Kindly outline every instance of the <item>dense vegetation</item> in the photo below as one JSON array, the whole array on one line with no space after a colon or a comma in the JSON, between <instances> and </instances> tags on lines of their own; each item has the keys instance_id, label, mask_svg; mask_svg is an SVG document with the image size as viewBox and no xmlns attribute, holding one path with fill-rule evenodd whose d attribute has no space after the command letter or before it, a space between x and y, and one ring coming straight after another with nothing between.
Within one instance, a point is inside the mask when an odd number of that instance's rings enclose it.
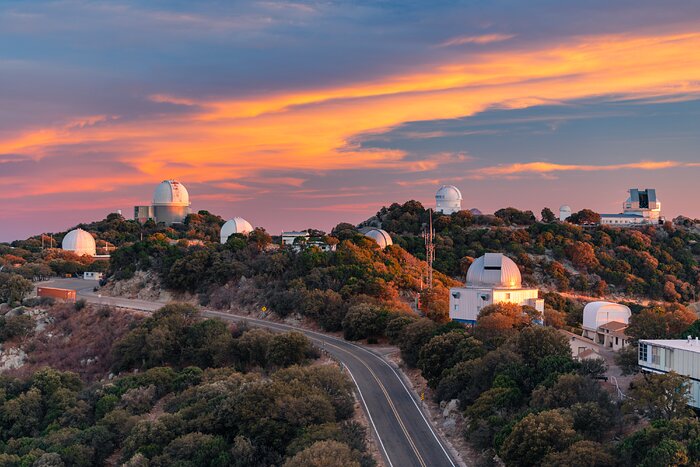
<instances>
[{"instance_id":1,"label":"dense vegetation","mask_svg":"<svg viewBox=\"0 0 700 467\"><path fill-rule=\"evenodd\" d=\"M700 269L697 264L700 253L700 234L687 228L670 224L624 229L601 226L583 226L555 221L550 217L551 222L537 222L532 212L508 208L497 211L494 216L474 215L465 210L448 216L436 214L433 223L436 233L436 268L449 276L462 276L473 259L487 252L503 252L514 258L523 272L524 280L534 285L544 285L563 292L571 290L592 296L601 296L612 293L638 298L678 302L694 301L700 291ZM400 205L395 203L381 210L367 224L378 223L391 234L395 242L419 258L425 258L422 233L428 221L429 212L418 201L410 201Z\"/></svg>"},{"instance_id":2,"label":"dense vegetation","mask_svg":"<svg viewBox=\"0 0 700 467\"><path fill-rule=\"evenodd\" d=\"M158 466L208 466L301 465L309 458L321 458L322 465L370 466L375 463L366 452L364 427L353 421L354 403L351 383L334 364L307 365L317 357L307 339L300 333L272 334L264 330L230 327L217 320L200 320L194 308L188 305L168 305L149 317L134 323L133 328L114 343L109 354L113 372L125 371L114 378L92 382L81 379L76 373L44 367L23 378L0 376L0 465L102 465L106 462Z\"/></svg>"},{"instance_id":3,"label":"dense vegetation","mask_svg":"<svg viewBox=\"0 0 700 467\"><path fill-rule=\"evenodd\" d=\"M182 242L173 244L160 234L121 248L112 255L109 274L116 279L128 279L138 270L156 271L164 285L172 290L199 294L200 304L223 308L251 307L259 310L263 305L280 316L298 312L318 322L324 329L332 331L344 330L350 339L382 336L382 324L390 314L411 312L419 296L422 311L440 323L447 320L447 287L455 282L438 273L434 292L421 294L421 279L426 266L401 248L393 246L382 251L375 242L358 233L352 226L342 226L334 232L341 240L335 252L323 252L313 246L298 253L288 249L269 249L271 238L261 230L248 237L232 236L226 244L189 245Z\"/></svg>"},{"instance_id":4,"label":"dense vegetation","mask_svg":"<svg viewBox=\"0 0 700 467\"><path fill-rule=\"evenodd\" d=\"M494 305L484 309L473 329L437 324L427 319L394 318L388 325L393 340L401 349L403 359L408 365L419 368L427 380L436 401L458 400L466 421L465 435L472 444L488 452L497 453L508 466L622 466L693 465L700 461L698 438L700 423L687 408L689 380L676 374L639 376L623 404L600 386L598 378L606 369L602 360L574 361L566 336L551 328L530 325L530 317L516 306Z\"/></svg>"}]
</instances>

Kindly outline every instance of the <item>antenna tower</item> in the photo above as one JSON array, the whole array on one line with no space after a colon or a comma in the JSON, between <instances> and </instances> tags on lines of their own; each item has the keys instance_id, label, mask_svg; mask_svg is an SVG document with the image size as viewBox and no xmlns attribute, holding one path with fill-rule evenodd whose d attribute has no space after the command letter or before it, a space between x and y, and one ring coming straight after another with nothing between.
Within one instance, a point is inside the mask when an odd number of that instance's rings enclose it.
<instances>
[{"instance_id":1,"label":"antenna tower","mask_svg":"<svg viewBox=\"0 0 700 467\"><path fill-rule=\"evenodd\" d=\"M435 254L434 239L434 235L435 235L432 223L432 209L429 209L429 223L423 235L425 241L427 269L427 286L429 290L433 288L433 263Z\"/></svg>"}]
</instances>

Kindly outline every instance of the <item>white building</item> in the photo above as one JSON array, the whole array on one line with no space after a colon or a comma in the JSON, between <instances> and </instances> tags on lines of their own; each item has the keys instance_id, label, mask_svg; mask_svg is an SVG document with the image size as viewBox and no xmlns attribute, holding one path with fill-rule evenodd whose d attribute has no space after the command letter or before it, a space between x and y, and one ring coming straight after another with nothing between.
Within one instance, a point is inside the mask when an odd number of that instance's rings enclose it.
<instances>
[{"instance_id":1,"label":"white building","mask_svg":"<svg viewBox=\"0 0 700 467\"><path fill-rule=\"evenodd\" d=\"M283 246L289 246L306 244L310 236L309 231L288 231L286 232L282 232L281 237L281 241Z\"/></svg>"},{"instance_id":2,"label":"white building","mask_svg":"<svg viewBox=\"0 0 700 467\"><path fill-rule=\"evenodd\" d=\"M227 242L228 239L231 235L236 234L248 235L254 230L253 226L246 220L240 217L235 217L227 221L224 224L221 228L220 235L220 241L222 244Z\"/></svg>"},{"instance_id":3,"label":"white building","mask_svg":"<svg viewBox=\"0 0 700 467\"><path fill-rule=\"evenodd\" d=\"M307 247L316 247L325 252L336 251L336 245L327 243L322 237L314 236L312 238L308 231L289 231L287 232L282 232L281 237L282 246L288 247L298 252Z\"/></svg>"},{"instance_id":4,"label":"white building","mask_svg":"<svg viewBox=\"0 0 700 467\"><path fill-rule=\"evenodd\" d=\"M190 212L190 205L189 194L185 186L175 180L164 180L155 189L151 206L134 206L134 219L142 223L152 218L157 224L161 222L170 225L177 223L182 223Z\"/></svg>"},{"instance_id":5,"label":"white building","mask_svg":"<svg viewBox=\"0 0 700 467\"><path fill-rule=\"evenodd\" d=\"M522 288L520 272L517 265L509 258L500 253L487 253L474 261L467 272L465 287L450 288L450 318L455 321L474 324L481 310L486 306L497 303L511 303L531 306L542 314L544 310L544 301L538 298L538 288Z\"/></svg>"},{"instance_id":6,"label":"white building","mask_svg":"<svg viewBox=\"0 0 700 467\"><path fill-rule=\"evenodd\" d=\"M657 224L663 221L661 214L661 202L657 199L655 189L650 189L640 190L636 188L628 190L629 196L622 205L624 212L617 214L601 214L601 225L619 226L649 224Z\"/></svg>"},{"instance_id":7,"label":"white building","mask_svg":"<svg viewBox=\"0 0 700 467\"><path fill-rule=\"evenodd\" d=\"M86 280L93 280L98 281L102 280L104 274L101 272L89 272L85 271L83 275L83 279Z\"/></svg>"},{"instance_id":8,"label":"white building","mask_svg":"<svg viewBox=\"0 0 700 467\"><path fill-rule=\"evenodd\" d=\"M566 219L572 215L572 210L570 206L566 205L562 205L559 210L559 220L563 222L567 220Z\"/></svg>"},{"instance_id":9,"label":"white building","mask_svg":"<svg viewBox=\"0 0 700 467\"><path fill-rule=\"evenodd\" d=\"M690 405L696 408L700 408L700 340L689 338L687 339L665 340L640 340L638 348L638 363L643 371L654 373L666 373L673 371L690 379L692 400Z\"/></svg>"},{"instance_id":10,"label":"white building","mask_svg":"<svg viewBox=\"0 0 700 467\"><path fill-rule=\"evenodd\" d=\"M372 228L363 233L365 236L374 240L375 240L381 249L384 249L388 246L393 244L393 241L389 233L384 230L377 228Z\"/></svg>"},{"instance_id":11,"label":"white building","mask_svg":"<svg viewBox=\"0 0 700 467\"><path fill-rule=\"evenodd\" d=\"M452 214L461 210L462 195L459 189L452 185L442 185L437 191L435 196L436 200L436 211L445 214Z\"/></svg>"},{"instance_id":12,"label":"white building","mask_svg":"<svg viewBox=\"0 0 700 467\"><path fill-rule=\"evenodd\" d=\"M96 243L94 237L85 230L78 228L67 233L62 242L62 248L67 251L71 251L80 256L86 255L95 257L96 253Z\"/></svg>"},{"instance_id":13,"label":"white building","mask_svg":"<svg viewBox=\"0 0 700 467\"><path fill-rule=\"evenodd\" d=\"M624 305L603 301L597 301L586 304L583 311L582 336L589 339L606 348L614 350L618 350L624 347L628 344L629 340L624 331L628 327L631 314L630 308Z\"/></svg>"}]
</instances>

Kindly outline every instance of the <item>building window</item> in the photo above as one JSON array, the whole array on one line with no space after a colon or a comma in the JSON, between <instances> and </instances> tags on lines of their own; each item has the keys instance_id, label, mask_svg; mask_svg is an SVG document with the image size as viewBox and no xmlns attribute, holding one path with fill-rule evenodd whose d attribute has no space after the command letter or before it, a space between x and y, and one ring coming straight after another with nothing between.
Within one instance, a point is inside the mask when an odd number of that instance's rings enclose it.
<instances>
[{"instance_id":1,"label":"building window","mask_svg":"<svg viewBox=\"0 0 700 467\"><path fill-rule=\"evenodd\" d=\"M505 295L505 299L508 300L512 299L511 298L511 293L506 293Z\"/></svg>"},{"instance_id":2,"label":"building window","mask_svg":"<svg viewBox=\"0 0 700 467\"><path fill-rule=\"evenodd\" d=\"M639 344L639 360L645 362L647 361L648 355L648 345L646 344Z\"/></svg>"},{"instance_id":3,"label":"building window","mask_svg":"<svg viewBox=\"0 0 700 467\"><path fill-rule=\"evenodd\" d=\"M658 347L652 346L652 364L659 365L660 365L660 356L661 352L659 351L662 350Z\"/></svg>"},{"instance_id":4,"label":"building window","mask_svg":"<svg viewBox=\"0 0 700 467\"><path fill-rule=\"evenodd\" d=\"M619 338L617 337L615 337L615 345L619 345Z\"/></svg>"},{"instance_id":5,"label":"building window","mask_svg":"<svg viewBox=\"0 0 700 467\"><path fill-rule=\"evenodd\" d=\"M672 361L673 351L670 349L665 349L665 360L664 364L665 368L672 368Z\"/></svg>"}]
</instances>

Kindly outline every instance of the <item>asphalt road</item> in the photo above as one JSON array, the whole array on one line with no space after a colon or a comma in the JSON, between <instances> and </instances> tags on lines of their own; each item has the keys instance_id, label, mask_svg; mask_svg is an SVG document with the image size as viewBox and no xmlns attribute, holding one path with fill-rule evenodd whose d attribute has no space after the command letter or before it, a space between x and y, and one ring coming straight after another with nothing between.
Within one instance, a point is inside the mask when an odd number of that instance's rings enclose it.
<instances>
[{"instance_id":1,"label":"asphalt road","mask_svg":"<svg viewBox=\"0 0 700 467\"><path fill-rule=\"evenodd\" d=\"M387 467L408 467L412 466L429 467L465 465L451 454L447 445L433 427L421 409L417 396L409 390L398 371L382 357L369 349L335 337L297 327L214 310L202 310L203 316L220 319L231 322L246 321L255 325L277 331L296 330L303 333L317 345L342 363L356 384L357 390ZM143 311L153 311L161 307L164 303L124 298L100 296L92 290L97 282L78 279L57 279L40 285L74 289L80 297L92 303L101 303Z\"/></svg>"}]
</instances>

